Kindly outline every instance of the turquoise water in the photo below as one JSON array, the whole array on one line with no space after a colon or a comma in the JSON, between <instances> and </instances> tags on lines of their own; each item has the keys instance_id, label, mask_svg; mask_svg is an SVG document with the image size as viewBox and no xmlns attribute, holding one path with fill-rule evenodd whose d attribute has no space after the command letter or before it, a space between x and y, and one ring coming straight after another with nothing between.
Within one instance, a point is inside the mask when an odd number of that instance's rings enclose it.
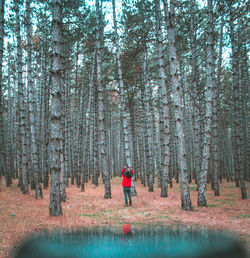
<instances>
[{"instance_id":1,"label":"turquoise water","mask_svg":"<svg viewBox=\"0 0 250 258\"><path fill-rule=\"evenodd\" d=\"M209 231L205 229L194 230L189 227L167 227L163 226L157 227L149 226L137 228L130 224L124 224L119 227L102 227L84 228L80 230L72 231L59 231L51 233L45 232L30 236L18 249L15 258L50 257L68 257L120 257L206 257L247 257L241 242L236 237L223 232L213 231Z\"/></svg>"}]
</instances>

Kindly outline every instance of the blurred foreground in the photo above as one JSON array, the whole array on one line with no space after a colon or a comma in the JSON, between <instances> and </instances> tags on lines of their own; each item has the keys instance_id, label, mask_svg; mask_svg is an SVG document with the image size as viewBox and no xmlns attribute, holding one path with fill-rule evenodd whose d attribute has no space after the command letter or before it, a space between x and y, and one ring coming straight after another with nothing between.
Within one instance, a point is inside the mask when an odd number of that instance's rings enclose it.
<instances>
[{"instance_id":1,"label":"blurred foreground","mask_svg":"<svg viewBox=\"0 0 250 258\"><path fill-rule=\"evenodd\" d=\"M75 257L73 258L92 257L183 257L195 257L206 258L204 257L218 258L225 257L230 258L247 257L247 254L240 240L232 235L225 232L209 231L203 228L198 231L186 226L175 226L171 227L149 226L135 228L130 224L124 224L121 226L84 228L77 231L67 231L63 230L52 233L45 232L30 236L16 251L14 258L39 258L48 257L53 258L57 257L64 258Z\"/></svg>"}]
</instances>

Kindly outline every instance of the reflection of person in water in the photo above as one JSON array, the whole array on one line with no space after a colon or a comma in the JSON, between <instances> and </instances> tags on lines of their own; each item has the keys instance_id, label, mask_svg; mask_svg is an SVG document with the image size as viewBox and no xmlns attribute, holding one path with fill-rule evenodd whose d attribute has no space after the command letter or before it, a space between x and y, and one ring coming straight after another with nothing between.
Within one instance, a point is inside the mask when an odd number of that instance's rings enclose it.
<instances>
[{"instance_id":1,"label":"reflection of person in water","mask_svg":"<svg viewBox=\"0 0 250 258\"><path fill-rule=\"evenodd\" d=\"M123 224L123 235L122 239L123 241L126 245L130 245L131 241L133 241L133 235L132 228L132 224Z\"/></svg>"}]
</instances>

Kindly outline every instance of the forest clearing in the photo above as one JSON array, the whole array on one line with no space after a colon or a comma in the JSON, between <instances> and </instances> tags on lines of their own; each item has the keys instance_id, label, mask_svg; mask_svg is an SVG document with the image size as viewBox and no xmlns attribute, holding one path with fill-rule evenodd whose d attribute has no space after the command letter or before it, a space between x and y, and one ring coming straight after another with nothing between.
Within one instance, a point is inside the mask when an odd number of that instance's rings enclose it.
<instances>
[{"instance_id":1,"label":"forest clearing","mask_svg":"<svg viewBox=\"0 0 250 258\"><path fill-rule=\"evenodd\" d=\"M197 207L197 193L195 184L190 184L190 191L192 202L194 207L194 211L185 211L180 208L180 190L178 184L174 184L173 188L169 188L169 198L160 198L160 188L155 187L155 192L150 192L137 181L135 184L138 196L133 197L133 207L124 207L124 201L121 183L121 178L117 177L111 180L112 186L112 199L103 200L103 185L97 187L89 182L86 185L85 192L81 192L75 185L70 185L67 189L67 201L62 204L62 216L53 217L49 215L49 188L43 191L44 197L39 200L34 199L35 191L30 191L28 195L23 195L17 186L17 181L14 182L11 187L6 188L2 181L0 196L0 258L9 257L11 250L16 247L18 243L30 233L46 230L51 230L59 228L72 229L91 226L112 225L117 225L122 227L122 223L129 223L140 226L147 224L161 224L165 225L184 224L194 228L201 226L210 229L229 230L241 238L250 250L250 199L242 200L241 197L240 189L235 187L235 183L224 181L221 185L221 196L215 196L209 185L207 191L208 207ZM247 185L248 194L250 194L250 184Z\"/></svg>"}]
</instances>

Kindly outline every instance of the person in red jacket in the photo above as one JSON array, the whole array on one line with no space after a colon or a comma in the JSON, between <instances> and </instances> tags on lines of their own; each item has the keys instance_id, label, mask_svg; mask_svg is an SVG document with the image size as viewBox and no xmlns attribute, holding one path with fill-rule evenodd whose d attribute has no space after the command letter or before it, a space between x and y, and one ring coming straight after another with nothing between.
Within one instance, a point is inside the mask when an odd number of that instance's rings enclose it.
<instances>
[{"instance_id":1,"label":"person in red jacket","mask_svg":"<svg viewBox=\"0 0 250 258\"><path fill-rule=\"evenodd\" d=\"M125 202L125 206L128 206L128 198L129 200L129 206L132 206L131 189L131 183L133 172L133 170L126 165L122 170L121 172L122 174L123 179L122 183L124 195ZM131 173L131 177L129 178L128 178L124 175L126 175L126 170L129 169Z\"/></svg>"}]
</instances>

